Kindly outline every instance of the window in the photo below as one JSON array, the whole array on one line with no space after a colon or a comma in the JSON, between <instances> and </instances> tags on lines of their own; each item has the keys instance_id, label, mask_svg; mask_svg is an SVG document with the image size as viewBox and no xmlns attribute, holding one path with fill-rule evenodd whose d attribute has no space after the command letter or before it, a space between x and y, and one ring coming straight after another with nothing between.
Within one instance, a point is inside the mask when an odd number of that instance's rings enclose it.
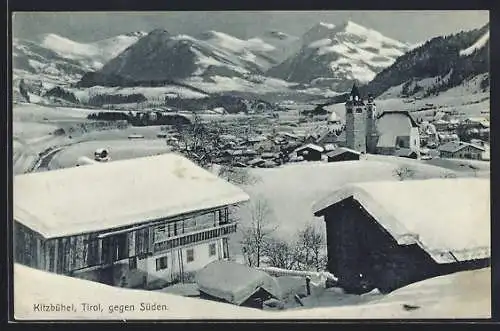
<instances>
[{"instance_id":1,"label":"window","mask_svg":"<svg viewBox=\"0 0 500 331\"><path fill-rule=\"evenodd\" d=\"M194 249L187 249L186 252L186 256L187 262L191 262L194 261Z\"/></svg>"},{"instance_id":2,"label":"window","mask_svg":"<svg viewBox=\"0 0 500 331\"><path fill-rule=\"evenodd\" d=\"M156 271L158 271L162 270L167 269L168 265L168 260L167 256L162 256L164 257L157 258L156 261Z\"/></svg>"},{"instance_id":3,"label":"window","mask_svg":"<svg viewBox=\"0 0 500 331\"><path fill-rule=\"evenodd\" d=\"M397 136L396 139L396 146L400 148L410 148L409 139L411 137L407 136Z\"/></svg>"},{"instance_id":4,"label":"window","mask_svg":"<svg viewBox=\"0 0 500 331\"><path fill-rule=\"evenodd\" d=\"M133 270L137 269L137 259L136 257L132 257L130 258L129 259L129 270Z\"/></svg>"},{"instance_id":5,"label":"window","mask_svg":"<svg viewBox=\"0 0 500 331\"><path fill-rule=\"evenodd\" d=\"M213 256L216 255L216 245L217 244L213 243L209 245L209 256Z\"/></svg>"},{"instance_id":6,"label":"window","mask_svg":"<svg viewBox=\"0 0 500 331\"><path fill-rule=\"evenodd\" d=\"M223 238L223 258L229 258L229 253L228 242L228 238Z\"/></svg>"}]
</instances>

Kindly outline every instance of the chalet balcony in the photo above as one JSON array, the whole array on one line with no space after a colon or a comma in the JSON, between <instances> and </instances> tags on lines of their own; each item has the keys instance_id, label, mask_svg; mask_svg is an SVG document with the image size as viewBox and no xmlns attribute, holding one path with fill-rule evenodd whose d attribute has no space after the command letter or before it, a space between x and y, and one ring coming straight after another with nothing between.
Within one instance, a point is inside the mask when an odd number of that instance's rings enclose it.
<instances>
[{"instance_id":1,"label":"chalet balcony","mask_svg":"<svg viewBox=\"0 0 500 331\"><path fill-rule=\"evenodd\" d=\"M179 235L166 238L160 241L156 241L153 245L153 252L155 253L191 244L222 237L230 234L236 232L237 223L227 223L221 225L213 226L209 228L194 231L190 231Z\"/></svg>"}]
</instances>

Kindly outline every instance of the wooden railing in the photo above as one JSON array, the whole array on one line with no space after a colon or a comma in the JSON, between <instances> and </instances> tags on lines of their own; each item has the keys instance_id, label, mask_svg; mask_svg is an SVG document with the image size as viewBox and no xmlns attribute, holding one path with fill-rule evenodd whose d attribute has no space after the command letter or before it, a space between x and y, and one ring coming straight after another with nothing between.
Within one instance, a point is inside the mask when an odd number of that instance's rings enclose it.
<instances>
[{"instance_id":1,"label":"wooden railing","mask_svg":"<svg viewBox=\"0 0 500 331\"><path fill-rule=\"evenodd\" d=\"M220 237L236 232L237 223L231 223L217 226L206 229L201 230L183 234L176 236L154 243L153 248L154 253L178 247L212 239Z\"/></svg>"}]
</instances>

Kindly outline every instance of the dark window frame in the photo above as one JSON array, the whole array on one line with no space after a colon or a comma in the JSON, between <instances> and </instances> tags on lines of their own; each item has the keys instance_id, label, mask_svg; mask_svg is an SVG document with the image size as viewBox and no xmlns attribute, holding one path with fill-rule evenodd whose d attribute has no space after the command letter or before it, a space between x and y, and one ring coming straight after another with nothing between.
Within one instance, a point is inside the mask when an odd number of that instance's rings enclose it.
<instances>
[{"instance_id":1,"label":"dark window frame","mask_svg":"<svg viewBox=\"0 0 500 331\"><path fill-rule=\"evenodd\" d=\"M216 243L210 243L209 246L209 257L215 256L217 254Z\"/></svg>"},{"instance_id":2,"label":"dark window frame","mask_svg":"<svg viewBox=\"0 0 500 331\"><path fill-rule=\"evenodd\" d=\"M137 257L129 257L129 270L136 270L137 268Z\"/></svg>"},{"instance_id":3,"label":"dark window frame","mask_svg":"<svg viewBox=\"0 0 500 331\"><path fill-rule=\"evenodd\" d=\"M168 269L168 256L166 255L164 256L163 256L156 258L156 271L161 271L167 269Z\"/></svg>"}]
</instances>

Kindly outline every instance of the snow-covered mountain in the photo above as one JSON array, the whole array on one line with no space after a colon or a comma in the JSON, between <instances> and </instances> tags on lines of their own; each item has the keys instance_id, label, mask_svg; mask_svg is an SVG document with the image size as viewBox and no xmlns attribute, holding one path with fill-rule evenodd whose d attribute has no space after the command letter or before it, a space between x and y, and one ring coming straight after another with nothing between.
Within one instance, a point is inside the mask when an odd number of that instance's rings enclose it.
<instances>
[{"instance_id":1,"label":"snow-covered mountain","mask_svg":"<svg viewBox=\"0 0 500 331\"><path fill-rule=\"evenodd\" d=\"M473 54L475 52L486 46L489 41L489 30L488 30L473 44L465 49L461 50L460 50L459 54L462 56L469 56Z\"/></svg>"},{"instance_id":2,"label":"snow-covered mountain","mask_svg":"<svg viewBox=\"0 0 500 331\"><path fill-rule=\"evenodd\" d=\"M172 35L167 31L158 29L151 32L136 43L111 60L100 70L83 78L80 85L85 86L100 85L110 85L110 78L121 80L119 83L151 82L180 80L195 76L202 77L207 80L214 76L241 77L247 75L263 73L261 69L253 51L271 48L264 43L243 41L220 33L211 33L206 40L200 40L187 35ZM247 47L253 47L252 51Z\"/></svg>"},{"instance_id":3,"label":"snow-covered mountain","mask_svg":"<svg viewBox=\"0 0 500 331\"><path fill-rule=\"evenodd\" d=\"M351 21L348 21L340 25L321 23L315 25L302 36L302 46L298 52L279 65L270 69L267 73L272 76L301 83L310 83L314 85L325 85L334 86L338 90L342 90L352 85L353 81L366 83L373 79L377 73L389 66L400 56L410 49L410 45L387 37L376 31L364 27Z\"/></svg>"},{"instance_id":4,"label":"snow-covered mountain","mask_svg":"<svg viewBox=\"0 0 500 331\"><path fill-rule=\"evenodd\" d=\"M213 31L208 31L197 36L197 39L205 42L211 45L217 49L223 50L235 57L239 57L244 60L255 63L259 68L264 71L279 63L277 59L274 56L274 52L276 51L276 47L271 44L266 42L260 38L252 38L247 40L243 40L221 32Z\"/></svg>"},{"instance_id":5,"label":"snow-covered mountain","mask_svg":"<svg viewBox=\"0 0 500 331\"><path fill-rule=\"evenodd\" d=\"M80 43L55 34L45 34L40 37L40 45L48 49L53 51L64 58L76 60L95 70L100 68L107 62L122 52L141 38L147 34L140 31L120 35L95 42L89 43Z\"/></svg>"},{"instance_id":6,"label":"snow-covered mountain","mask_svg":"<svg viewBox=\"0 0 500 331\"><path fill-rule=\"evenodd\" d=\"M274 50L270 52L271 56L279 63L283 62L286 59L291 56L299 50L302 44L301 42L301 38L299 37L275 30L269 30L257 38L262 40L266 43L274 46Z\"/></svg>"},{"instance_id":7,"label":"snow-covered mountain","mask_svg":"<svg viewBox=\"0 0 500 331\"><path fill-rule=\"evenodd\" d=\"M399 58L390 66L378 73L374 79L364 86L360 86L361 93L365 95L370 94L383 98L426 98L447 92L452 89L465 94L489 94L489 23L481 28L445 36L439 36L427 41L420 46L409 51ZM344 102L348 94L344 94L335 98L335 102ZM452 94L459 96L454 91Z\"/></svg>"},{"instance_id":8,"label":"snow-covered mountain","mask_svg":"<svg viewBox=\"0 0 500 331\"><path fill-rule=\"evenodd\" d=\"M53 51L31 41L17 39L13 39L12 52L13 78L15 80L20 78L24 78L30 80L37 80L59 84L65 84L76 81L90 68L76 60L65 58Z\"/></svg>"},{"instance_id":9,"label":"snow-covered mountain","mask_svg":"<svg viewBox=\"0 0 500 331\"><path fill-rule=\"evenodd\" d=\"M90 43L80 43L55 34L44 34L32 40L25 40L14 38L12 48L13 75L15 81L22 78L29 82L45 83L51 85L64 85L78 81L86 72L100 69L104 64L145 35L145 32L133 32Z\"/></svg>"}]
</instances>

